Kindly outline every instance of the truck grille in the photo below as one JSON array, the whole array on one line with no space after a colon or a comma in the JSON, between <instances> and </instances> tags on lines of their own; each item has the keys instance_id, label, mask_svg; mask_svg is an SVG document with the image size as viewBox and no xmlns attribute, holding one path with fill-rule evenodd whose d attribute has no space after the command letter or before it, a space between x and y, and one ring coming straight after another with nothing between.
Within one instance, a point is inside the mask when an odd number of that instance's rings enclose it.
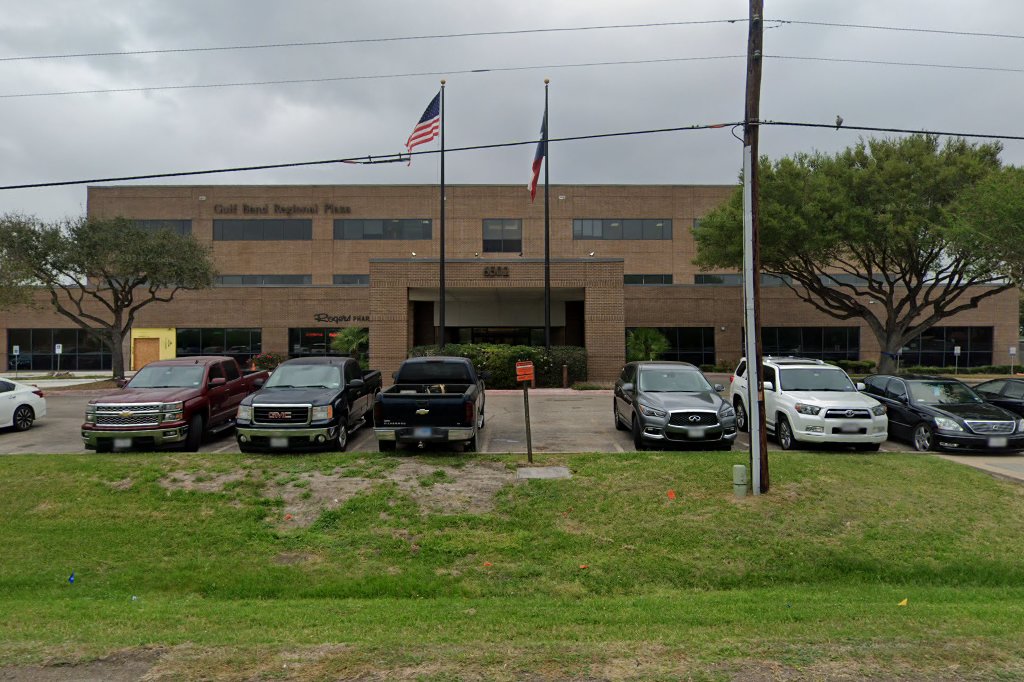
<instances>
[{"instance_id":1,"label":"truck grille","mask_svg":"<svg viewBox=\"0 0 1024 682\"><path fill-rule=\"evenodd\" d=\"M149 404L105 405L101 404L96 406L96 426L135 427L147 427L159 425L160 415L159 404Z\"/></svg>"},{"instance_id":2,"label":"truck grille","mask_svg":"<svg viewBox=\"0 0 1024 682\"><path fill-rule=\"evenodd\" d=\"M710 426L718 424L717 414L710 412L687 411L685 412L672 412L668 423L674 426Z\"/></svg>"},{"instance_id":3,"label":"truck grille","mask_svg":"<svg viewBox=\"0 0 1024 682\"><path fill-rule=\"evenodd\" d=\"M1011 421L971 421L965 420L966 425L974 432L980 434L1009 434L1013 432L1015 422Z\"/></svg>"},{"instance_id":4,"label":"truck grille","mask_svg":"<svg viewBox=\"0 0 1024 682\"><path fill-rule=\"evenodd\" d=\"M825 419L870 419L871 415L870 410L864 409L828 409L825 413Z\"/></svg>"},{"instance_id":5,"label":"truck grille","mask_svg":"<svg viewBox=\"0 0 1024 682\"><path fill-rule=\"evenodd\" d=\"M253 420L255 424L274 425L293 425L310 423L311 406L307 405L270 405L268 406L254 406Z\"/></svg>"}]
</instances>

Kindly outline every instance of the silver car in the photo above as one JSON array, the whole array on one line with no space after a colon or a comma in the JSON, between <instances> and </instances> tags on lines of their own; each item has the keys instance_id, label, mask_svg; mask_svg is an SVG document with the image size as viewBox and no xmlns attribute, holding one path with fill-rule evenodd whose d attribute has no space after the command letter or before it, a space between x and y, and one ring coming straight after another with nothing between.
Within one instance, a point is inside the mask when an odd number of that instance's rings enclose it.
<instances>
[{"instance_id":1,"label":"silver car","mask_svg":"<svg viewBox=\"0 0 1024 682\"><path fill-rule=\"evenodd\" d=\"M652 361L628 363L623 369L615 385L613 411L615 425L618 430L631 430L635 448L640 451L651 445L694 445L706 449L729 450L737 437L736 416L732 406L717 394L724 388L711 385L696 366L683 362Z\"/></svg>"}]
</instances>

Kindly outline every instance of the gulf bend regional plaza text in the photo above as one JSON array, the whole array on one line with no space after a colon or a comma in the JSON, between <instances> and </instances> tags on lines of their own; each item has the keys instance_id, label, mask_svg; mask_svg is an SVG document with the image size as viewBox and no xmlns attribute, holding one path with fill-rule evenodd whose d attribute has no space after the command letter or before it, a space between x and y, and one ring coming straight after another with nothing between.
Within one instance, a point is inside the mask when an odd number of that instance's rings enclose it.
<instances>
[{"instance_id":1,"label":"gulf bend regional plaza text","mask_svg":"<svg viewBox=\"0 0 1024 682\"><path fill-rule=\"evenodd\" d=\"M90 217L128 217L144 228L169 227L209 245L219 274L213 289L178 293L174 301L143 308L124 350L130 368L153 360L204 354L228 354L245 361L256 353L274 351L291 357L329 353L332 336L348 325L369 328L370 365L389 377L413 346L436 343L439 324L440 207L437 185L214 186L128 186L87 188ZM625 337L630 328L651 327L661 330L672 344L665 358L698 364L734 364L742 354L742 280L738 272L701 272L696 267L692 227L733 193L733 185L551 185L550 190L551 344L585 346L590 381L613 381L625 361ZM446 341L544 345L544 202L531 203L523 185L448 185L445 210ZM862 322L835 320L802 302L781 282L762 277L763 352L833 359L878 359L878 342ZM960 346L959 366L1010 364L1009 348L1018 342L1018 293L1009 290L943 322L907 346L903 360L906 365L953 365L953 347ZM56 367L55 344L62 344L61 370L109 369L112 360L105 348L40 301L41 307L0 311L0 341L12 370L17 345L19 370L49 370Z\"/></svg>"}]
</instances>

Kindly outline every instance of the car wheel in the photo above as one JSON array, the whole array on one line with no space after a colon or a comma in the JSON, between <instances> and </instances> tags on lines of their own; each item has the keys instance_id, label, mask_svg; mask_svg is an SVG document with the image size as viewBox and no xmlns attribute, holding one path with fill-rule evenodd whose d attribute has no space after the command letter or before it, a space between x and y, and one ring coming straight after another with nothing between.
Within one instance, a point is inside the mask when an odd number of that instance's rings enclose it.
<instances>
[{"instance_id":1,"label":"car wheel","mask_svg":"<svg viewBox=\"0 0 1024 682\"><path fill-rule=\"evenodd\" d=\"M15 431L25 431L32 427L35 418L33 409L27 405L22 405L15 409L13 416L13 423Z\"/></svg>"},{"instance_id":2,"label":"car wheel","mask_svg":"<svg viewBox=\"0 0 1024 682\"><path fill-rule=\"evenodd\" d=\"M734 406L736 427L739 432L748 432L749 428L747 413L741 399L737 398Z\"/></svg>"},{"instance_id":3,"label":"car wheel","mask_svg":"<svg viewBox=\"0 0 1024 682\"><path fill-rule=\"evenodd\" d=\"M472 438L466 441L463 446L463 452L477 452L477 437L473 436Z\"/></svg>"},{"instance_id":4,"label":"car wheel","mask_svg":"<svg viewBox=\"0 0 1024 682\"><path fill-rule=\"evenodd\" d=\"M340 452L344 452L348 443L348 430L347 423L348 417L347 413L344 413L339 416L338 423L338 433L332 444L334 449Z\"/></svg>"},{"instance_id":5,"label":"car wheel","mask_svg":"<svg viewBox=\"0 0 1024 682\"><path fill-rule=\"evenodd\" d=\"M916 426L913 432L913 445L916 451L922 452L926 452L932 449L933 445L933 436L932 429L926 424L922 422Z\"/></svg>"},{"instance_id":6,"label":"car wheel","mask_svg":"<svg viewBox=\"0 0 1024 682\"><path fill-rule=\"evenodd\" d=\"M202 442L204 424L202 416L197 414L193 416L189 423L188 431L185 442L184 450L188 452L197 452Z\"/></svg>"},{"instance_id":7,"label":"car wheel","mask_svg":"<svg viewBox=\"0 0 1024 682\"><path fill-rule=\"evenodd\" d=\"M637 451L641 451L645 449L646 445L643 440L641 427L638 419L634 416L632 420L632 434L634 446Z\"/></svg>"},{"instance_id":8,"label":"car wheel","mask_svg":"<svg viewBox=\"0 0 1024 682\"><path fill-rule=\"evenodd\" d=\"M392 441L378 440L378 452L396 452L397 443L396 441Z\"/></svg>"},{"instance_id":9,"label":"car wheel","mask_svg":"<svg viewBox=\"0 0 1024 682\"><path fill-rule=\"evenodd\" d=\"M791 425L785 417L780 417L777 426L777 439L783 450L791 450L795 448L797 442L793 434Z\"/></svg>"},{"instance_id":10,"label":"car wheel","mask_svg":"<svg viewBox=\"0 0 1024 682\"><path fill-rule=\"evenodd\" d=\"M616 430L622 431L626 431L627 429L622 423L621 418L620 420L614 401L613 403L613 417Z\"/></svg>"}]
</instances>

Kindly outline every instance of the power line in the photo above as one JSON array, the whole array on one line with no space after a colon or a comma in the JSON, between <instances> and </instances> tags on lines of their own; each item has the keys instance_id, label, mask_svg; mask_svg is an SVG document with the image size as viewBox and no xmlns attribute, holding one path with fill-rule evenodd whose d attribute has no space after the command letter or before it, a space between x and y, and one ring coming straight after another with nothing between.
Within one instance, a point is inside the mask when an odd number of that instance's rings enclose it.
<instances>
[{"instance_id":1,"label":"power line","mask_svg":"<svg viewBox=\"0 0 1024 682\"><path fill-rule=\"evenodd\" d=\"M24 189L152 179L193 176L226 173L348 163L383 163L407 159L411 156L439 154L440 150L429 150L409 153L379 154L311 161L268 164L189 171L159 173L125 176L0 186L0 190ZM723 128L742 124L736 123L716 123L676 127L605 133L557 138L549 138L548 142L561 142L674 132L694 131ZM538 140L522 141L476 145L446 149L446 153L484 150L537 144Z\"/></svg>"},{"instance_id":2,"label":"power line","mask_svg":"<svg viewBox=\"0 0 1024 682\"><path fill-rule=\"evenodd\" d=\"M440 150L418 151L420 152L367 155L312 161L269 164L189 171L159 173L136 175L0 186L0 190L24 189L179 177L336 164L341 163L386 163L406 159L411 156L440 154ZM617 137L730 128L742 126L744 122L724 122L720 123L583 135L548 139L549 143L611 138ZM842 130L932 135L936 136L1024 141L1024 135L1018 135L881 127L847 125L843 123ZM446 149L446 152L466 152L537 144L538 140L522 141L476 145ZM820 123L762 120L757 125L836 129L834 123Z\"/></svg>"},{"instance_id":3,"label":"power line","mask_svg":"<svg viewBox=\"0 0 1024 682\"><path fill-rule=\"evenodd\" d=\"M969 37L982 37L1012 39L1024 39L1024 35L1018 34L1010 34L951 30L893 26L857 24L833 22L811 21L779 19L769 19L764 20L786 24L846 28L865 29L885 31L964 36Z\"/></svg>"},{"instance_id":4,"label":"power line","mask_svg":"<svg viewBox=\"0 0 1024 682\"><path fill-rule=\"evenodd\" d=\"M104 94L240 87L390 79L432 76L442 76L552 69L585 68L603 66L618 66L740 59L745 55L719 55L709 56L646 59L535 65L400 73L394 74L373 74L314 78L232 82L188 85L145 86L139 87L0 94L0 99L30 98L95 94ZM1024 68L981 66L899 61L765 54L766 59L894 66L1013 73L1024 73Z\"/></svg>"},{"instance_id":5,"label":"power line","mask_svg":"<svg viewBox=\"0 0 1024 682\"><path fill-rule=\"evenodd\" d=\"M721 56L707 56L634 60L626 60L564 64L554 64L511 67L501 67L389 74L342 76L316 78L237 82L206 84L160 86L26 93L0 94L0 99L24 98L92 94L128 93L132 92L219 88L253 86L387 79L430 76L444 76L496 72L509 72L548 69L581 68L599 66L608 66L721 60L743 58L745 55L723 55Z\"/></svg>"},{"instance_id":6,"label":"power line","mask_svg":"<svg viewBox=\"0 0 1024 682\"><path fill-rule=\"evenodd\" d=\"M322 41L310 41L241 45L135 50L0 57L0 62L61 59L106 56L129 56L182 53L249 50L377 43L460 38L552 33L623 29L649 28L746 22L747 18L726 19L605 25L472 32L391 37L384 37Z\"/></svg>"}]
</instances>

